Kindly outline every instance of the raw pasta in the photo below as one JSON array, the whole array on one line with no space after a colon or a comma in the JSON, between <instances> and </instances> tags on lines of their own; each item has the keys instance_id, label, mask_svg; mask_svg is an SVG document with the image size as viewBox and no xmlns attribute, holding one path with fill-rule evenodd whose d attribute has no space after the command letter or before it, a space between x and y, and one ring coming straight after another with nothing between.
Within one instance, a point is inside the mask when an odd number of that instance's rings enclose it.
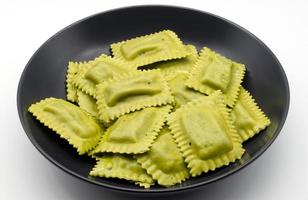
<instances>
[{"instance_id":1,"label":"raw pasta","mask_svg":"<svg viewBox=\"0 0 308 200\"><path fill-rule=\"evenodd\" d=\"M93 63L96 63L98 59L102 59L100 58L105 57L107 56L103 54L94 59L86 62L74 62L70 61L68 64L68 66L66 78L66 84L67 98L69 101L76 102L78 97L77 96L77 92L78 88L75 83L76 79L80 76L80 72L85 68Z\"/></svg>"},{"instance_id":2,"label":"raw pasta","mask_svg":"<svg viewBox=\"0 0 308 200\"><path fill-rule=\"evenodd\" d=\"M95 147L98 142L103 130L94 118L78 107L66 101L61 99L52 98L48 98L30 106L29 111L42 123L46 126L53 130L60 135L60 137L64 138L72 145L76 148L79 154L84 154Z\"/></svg>"},{"instance_id":3,"label":"raw pasta","mask_svg":"<svg viewBox=\"0 0 308 200\"><path fill-rule=\"evenodd\" d=\"M140 155L136 156L137 160L148 173L151 174L154 180L157 180L158 184L165 186L171 186L180 183L189 177L189 172L184 161L184 159L180 151L172 137L168 128L164 127L161 131L158 137L155 142L151 148L147 153Z\"/></svg>"},{"instance_id":4,"label":"raw pasta","mask_svg":"<svg viewBox=\"0 0 308 200\"><path fill-rule=\"evenodd\" d=\"M115 178L124 179L130 181L132 181L141 186L147 188L149 188L154 182L151 176L147 174L145 170L137 162L133 157L129 155L113 154L108 154L110 155L105 155L97 160L97 163L93 169L91 170L90 175L93 176L109 178Z\"/></svg>"},{"instance_id":5,"label":"raw pasta","mask_svg":"<svg viewBox=\"0 0 308 200\"><path fill-rule=\"evenodd\" d=\"M73 80L73 82L74 86L86 93L94 97L95 96L95 92L96 86L97 85L107 80L112 78L116 75L123 73L127 73L133 69L129 64L119 60L106 55L101 55L101 56L92 61L89 62L84 64L85 66L81 68L79 73L77 74Z\"/></svg>"},{"instance_id":6,"label":"raw pasta","mask_svg":"<svg viewBox=\"0 0 308 200\"><path fill-rule=\"evenodd\" d=\"M50 97L33 104L28 109L39 121L65 139L77 150L78 154L84 154L96 160L96 164L90 172L90 176L95 179L106 178L112 178L123 179L146 189L156 184L166 187L170 187L182 183L190 177L194 177L230 164L243 156L244 152L243 143L270 125L270 120L258 106L249 92L244 89L241 85L245 72L245 66L229 59L204 46L199 55L194 45L184 45L175 33L169 30L159 32L112 44L111 49L113 57L104 54L92 60L84 62L69 62L66 77L66 98L77 105L61 99Z\"/></svg>"},{"instance_id":7,"label":"raw pasta","mask_svg":"<svg viewBox=\"0 0 308 200\"><path fill-rule=\"evenodd\" d=\"M76 102L78 97L77 96L77 88L73 83L74 79L76 78L77 74L80 70L82 63L73 62L69 62L68 67L66 79L66 83L67 99L73 102Z\"/></svg>"},{"instance_id":8,"label":"raw pasta","mask_svg":"<svg viewBox=\"0 0 308 200\"><path fill-rule=\"evenodd\" d=\"M242 86L240 90L238 99L234 107L231 112L231 116L234 123L236 129L242 141L245 141L250 138L257 134L262 130L267 127L270 123L270 121L268 117L266 117L262 110L258 107L253 98Z\"/></svg>"},{"instance_id":9,"label":"raw pasta","mask_svg":"<svg viewBox=\"0 0 308 200\"><path fill-rule=\"evenodd\" d=\"M89 95L85 93L80 90L77 90L77 102L79 106L79 107L83 109L89 113L93 116L97 118L98 116L98 111L96 101L96 99Z\"/></svg>"},{"instance_id":10,"label":"raw pasta","mask_svg":"<svg viewBox=\"0 0 308 200\"><path fill-rule=\"evenodd\" d=\"M199 175L203 172L208 172L209 170L213 170L241 158L244 152L240 139L232 123L231 118L224 103L222 93L218 91L208 96L197 99L183 106L170 115L168 122L171 130L171 133L182 152L191 174L193 176Z\"/></svg>"},{"instance_id":11,"label":"raw pasta","mask_svg":"<svg viewBox=\"0 0 308 200\"><path fill-rule=\"evenodd\" d=\"M95 153L109 152L118 153L132 154L143 153L149 150L151 146L158 134L160 130L163 126L167 116L172 107L168 105L161 107L151 107L147 108L131 113L122 116L113 124L109 127L103 136L99 144L96 148L94 152Z\"/></svg>"},{"instance_id":12,"label":"raw pasta","mask_svg":"<svg viewBox=\"0 0 308 200\"><path fill-rule=\"evenodd\" d=\"M186 45L185 47L189 53L189 55L183 58L179 59L175 59L167 61L154 63L152 64L141 67L139 68L142 69L160 69L163 74L165 75L172 74L177 71L187 71L187 72L191 70L198 57L198 53L196 49L193 45Z\"/></svg>"},{"instance_id":13,"label":"raw pasta","mask_svg":"<svg viewBox=\"0 0 308 200\"><path fill-rule=\"evenodd\" d=\"M181 58L185 57L190 54L185 47L182 42L174 32L169 30L165 30L160 32L124 41L117 43L111 45L111 49L114 57L118 58L131 64L136 67L144 66L145 65L160 61L164 61L168 60Z\"/></svg>"},{"instance_id":14,"label":"raw pasta","mask_svg":"<svg viewBox=\"0 0 308 200\"><path fill-rule=\"evenodd\" d=\"M199 92L188 87L184 84L187 80L189 75L189 73L185 71L178 71L176 72L175 72L171 75L167 76L167 81L169 85L171 92L174 97L175 101L175 107L178 108L182 105L186 104L186 103L191 101L194 99L205 96L205 95Z\"/></svg>"},{"instance_id":15,"label":"raw pasta","mask_svg":"<svg viewBox=\"0 0 308 200\"><path fill-rule=\"evenodd\" d=\"M148 71L136 71L132 73L127 74L118 76L111 80L97 86L96 95L97 93L97 101L99 112L99 118L106 122L112 121L122 115L139 110L146 107L166 105L175 102L171 94L167 83L163 76L160 74L159 70L150 70Z\"/></svg>"},{"instance_id":16,"label":"raw pasta","mask_svg":"<svg viewBox=\"0 0 308 200\"><path fill-rule=\"evenodd\" d=\"M191 73L189 78L186 83L188 87L192 88L208 95L217 90L221 90L223 92L225 100L228 106L232 107L234 104L237 98L240 85L244 76L245 66L226 58L215 52L206 47L201 50L200 55Z\"/></svg>"}]
</instances>

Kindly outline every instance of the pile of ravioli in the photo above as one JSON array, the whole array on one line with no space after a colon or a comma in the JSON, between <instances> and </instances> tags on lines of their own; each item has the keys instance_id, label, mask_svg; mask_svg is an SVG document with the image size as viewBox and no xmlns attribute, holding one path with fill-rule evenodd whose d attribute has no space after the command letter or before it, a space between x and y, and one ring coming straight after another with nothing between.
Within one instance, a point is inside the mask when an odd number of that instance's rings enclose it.
<instances>
[{"instance_id":1,"label":"pile of ravioli","mask_svg":"<svg viewBox=\"0 0 308 200\"><path fill-rule=\"evenodd\" d=\"M221 55L206 47L198 53L194 45L185 45L172 30L165 30L159 32L112 44L111 45L112 56L102 55L92 60L83 62L69 62L68 66L66 83L67 93L67 100L50 97L31 105L28 110L43 124L68 141L77 151L80 155L87 154L98 161L90 172L90 176L98 177L123 179L146 188L156 184L167 187L182 183L190 177L194 177L229 164L242 157L244 150L242 143L270 125L270 120L257 105L252 96L241 85L245 72L245 66Z\"/></svg>"}]
</instances>

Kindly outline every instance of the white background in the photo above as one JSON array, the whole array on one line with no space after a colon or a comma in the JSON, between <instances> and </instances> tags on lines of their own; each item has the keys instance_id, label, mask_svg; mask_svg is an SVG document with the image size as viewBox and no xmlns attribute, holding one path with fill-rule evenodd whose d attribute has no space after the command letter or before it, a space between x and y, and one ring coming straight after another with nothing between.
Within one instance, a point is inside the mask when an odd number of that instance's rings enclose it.
<instances>
[{"instance_id":1,"label":"white background","mask_svg":"<svg viewBox=\"0 0 308 200\"><path fill-rule=\"evenodd\" d=\"M0 0L0 124L0 154L0 200L15 199L51 199L72 199L76 200L87 199L137 199L130 195L116 193L81 181L65 173L51 164L35 149L26 136L19 122L16 106L16 94L19 78L26 63L37 48L46 40L56 32L68 25L80 19L92 14L114 8L139 4L161 4L165 3L201 9L224 17L242 26L252 32L269 46L283 65L289 80L291 92L291 103L288 117L281 134L274 143L262 156L249 166L235 175L196 191L179 196L173 196L177 199L235 199L239 200L270 199L308 199L308 133L307 128L308 118L308 1L303 0L281 1L276 0L268 1L261 0L257 1L238 0L226 1L217 0L205 1L164 1L127 1L121 0L105 1L101 0L83 1L74 0L70 1L54 0L46 1L36 0L18 1ZM171 199L164 196L160 199Z\"/></svg>"}]
</instances>

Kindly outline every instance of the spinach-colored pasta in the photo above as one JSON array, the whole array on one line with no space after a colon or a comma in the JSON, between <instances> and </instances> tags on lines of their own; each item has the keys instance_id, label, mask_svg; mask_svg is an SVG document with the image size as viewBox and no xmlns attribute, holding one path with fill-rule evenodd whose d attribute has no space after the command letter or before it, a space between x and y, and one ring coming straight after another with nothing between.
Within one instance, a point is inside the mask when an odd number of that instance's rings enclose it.
<instances>
[{"instance_id":1,"label":"spinach-colored pasta","mask_svg":"<svg viewBox=\"0 0 308 200\"><path fill-rule=\"evenodd\" d=\"M167 76L167 81L169 85L171 93L174 97L175 101L175 107L178 108L183 105L193 100L194 99L205 96L204 94L190 88L185 85L185 83L187 80L189 76L189 73L185 71L177 71Z\"/></svg>"},{"instance_id":2,"label":"spinach-colored pasta","mask_svg":"<svg viewBox=\"0 0 308 200\"><path fill-rule=\"evenodd\" d=\"M114 56L115 57L124 61L131 63L133 66L138 67L154 63L159 61L163 61L182 58L190 54L185 47L182 42L174 32L169 30L165 30L160 32L151 34L149 35L143 36L113 44L111 45L111 49Z\"/></svg>"},{"instance_id":3,"label":"spinach-colored pasta","mask_svg":"<svg viewBox=\"0 0 308 200\"><path fill-rule=\"evenodd\" d=\"M84 109L86 111L96 118L98 118L98 111L96 101L96 99L89 95L84 92L80 91L82 90L77 90L77 102L80 108Z\"/></svg>"},{"instance_id":4,"label":"spinach-colored pasta","mask_svg":"<svg viewBox=\"0 0 308 200\"><path fill-rule=\"evenodd\" d=\"M185 45L173 31L165 30L159 32L111 44L111 51L114 57L103 54L93 60L81 62L69 62L66 77L66 100L50 97L33 104L28 109L41 123L51 129L75 148L78 154L86 155L98 161L89 174L94 178L114 178L123 179L146 189L156 184L165 187L169 187L182 183L190 177L195 177L227 165L241 158L245 151L242 143L256 135L270 125L270 120L256 103L252 95L241 86L245 72L245 66L221 55L206 47L202 49L199 56L197 49L192 45Z\"/></svg>"},{"instance_id":5,"label":"spinach-colored pasta","mask_svg":"<svg viewBox=\"0 0 308 200\"><path fill-rule=\"evenodd\" d=\"M165 79L161 74L159 70L150 70L148 71L137 71L130 73L122 75L117 76L110 80L97 86L96 93L98 109L99 109L99 118L104 121L108 122L117 118L125 114L139 110L146 107L167 105L174 102L173 96L171 95L169 87Z\"/></svg>"},{"instance_id":6,"label":"spinach-colored pasta","mask_svg":"<svg viewBox=\"0 0 308 200\"><path fill-rule=\"evenodd\" d=\"M186 45L185 47L186 49L189 53L190 54L185 57L180 59L174 59L166 61L158 62L141 67L138 69L160 69L163 74L165 75L172 74L177 71L190 71L195 63L198 57L198 53L196 49L193 45Z\"/></svg>"},{"instance_id":7,"label":"spinach-colored pasta","mask_svg":"<svg viewBox=\"0 0 308 200\"><path fill-rule=\"evenodd\" d=\"M167 116L171 110L172 106L166 105L168 106L157 107L153 107L145 108L141 110L121 116L117 121L110 126L104 134L100 142L94 151L94 153L98 153L109 152L117 153L134 154L143 153L149 150L152 144L156 138L160 130L163 126Z\"/></svg>"},{"instance_id":8,"label":"spinach-colored pasta","mask_svg":"<svg viewBox=\"0 0 308 200\"><path fill-rule=\"evenodd\" d=\"M257 134L262 130L267 127L270 123L269 119L257 105L255 101L248 91L247 91L242 87L241 86L237 102L235 104L231 112L231 117L233 121L238 134L243 142Z\"/></svg>"},{"instance_id":9,"label":"spinach-colored pasta","mask_svg":"<svg viewBox=\"0 0 308 200\"><path fill-rule=\"evenodd\" d=\"M183 154L190 170L191 175L195 176L199 175L203 172L208 172L209 170L213 170L241 158L244 152L240 139L233 126L229 112L228 112L221 92L217 91L206 97L202 97L184 105L172 113L168 121L172 134Z\"/></svg>"},{"instance_id":10,"label":"spinach-colored pasta","mask_svg":"<svg viewBox=\"0 0 308 200\"><path fill-rule=\"evenodd\" d=\"M97 163L91 171L89 175L93 176L109 178L117 178L135 182L137 184L145 188L149 188L154 182L151 176L146 173L146 172L136 160L131 155L113 154L107 154L109 155L105 155L102 157L97 159Z\"/></svg>"},{"instance_id":11,"label":"spinach-colored pasta","mask_svg":"<svg viewBox=\"0 0 308 200\"><path fill-rule=\"evenodd\" d=\"M77 93L78 87L75 82L76 82L76 79L79 79L81 72L85 70L89 65L90 67L93 63L97 63L97 60L102 59L100 58L105 57L107 56L103 54L94 59L89 61L79 62L74 62L70 61L68 64L67 72L66 77L66 88L67 94L66 96L68 100L73 102L77 102Z\"/></svg>"},{"instance_id":12,"label":"spinach-colored pasta","mask_svg":"<svg viewBox=\"0 0 308 200\"><path fill-rule=\"evenodd\" d=\"M78 97L77 96L77 88L73 83L73 82L80 70L82 65L84 64L80 63L74 62L69 62L68 67L66 79L66 90L67 94L66 96L69 101L76 102Z\"/></svg>"},{"instance_id":13,"label":"spinach-colored pasta","mask_svg":"<svg viewBox=\"0 0 308 200\"><path fill-rule=\"evenodd\" d=\"M129 64L119 60L106 55L101 55L101 56L92 61L85 63L85 66L81 68L79 73L76 76L73 81L74 86L86 93L94 97L95 96L95 92L96 86L97 85L109 79L113 78L113 76L118 75L122 73L126 73L133 70L132 66L129 65Z\"/></svg>"},{"instance_id":14,"label":"spinach-colored pasta","mask_svg":"<svg viewBox=\"0 0 308 200\"><path fill-rule=\"evenodd\" d=\"M237 98L239 90L240 85L243 79L245 71L245 66L226 58L215 52L206 47L204 47L201 51L200 55L194 67L191 71L190 76L186 83L188 87L192 88L208 95L217 90L221 90L225 99L226 104L231 107L233 106Z\"/></svg>"},{"instance_id":15,"label":"spinach-colored pasta","mask_svg":"<svg viewBox=\"0 0 308 200\"><path fill-rule=\"evenodd\" d=\"M101 136L103 130L94 118L80 108L66 101L61 99L52 98L48 98L34 104L29 107L29 111L42 123L46 126L53 130L72 145L76 148L79 154L85 154L96 146Z\"/></svg>"},{"instance_id":16,"label":"spinach-colored pasta","mask_svg":"<svg viewBox=\"0 0 308 200\"><path fill-rule=\"evenodd\" d=\"M137 160L148 173L152 176L154 180L157 180L158 184L165 186L171 186L180 183L189 177L189 172L184 161L184 159L180 151L172 137L170 131L166 126L160 132L158 137L150 149L147 153L135 156Z\"/></svg>"}]
</instances>

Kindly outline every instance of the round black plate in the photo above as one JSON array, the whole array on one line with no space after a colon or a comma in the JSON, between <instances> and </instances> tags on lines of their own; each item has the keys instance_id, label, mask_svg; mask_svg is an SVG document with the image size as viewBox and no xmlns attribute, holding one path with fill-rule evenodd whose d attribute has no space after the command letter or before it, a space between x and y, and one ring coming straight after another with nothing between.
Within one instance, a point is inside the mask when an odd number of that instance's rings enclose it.
<instances>
[{"instance_id":1,"label":"round black plate","mask_svg":"<svg viewBox=\"0 0 308 200\"><path fill-rule=\"evenodd\" d=\"M146 192L158 192L177 191L192 188L213 182L237 171L253 161L269 147L281 130L287 115L289 104L289 89L286 76L279 62L272 52L258 39L246 30L231 22L220 17L204 12L184 8L165 6L139 6L118 9L97 14L84 19L69 26L56 34L43 44L32 57L25 68L20 80L17 96L17 104L20 120L27 135L38 150L53 163L65 171L88 182L114 189L125 191ZM111 43L159 31L164 29L170 29L176 32L185 43L194 45L200 50L203 46L207 46L222 54L246 65L247 71L244 81L244 85L253 95L260 106L270 118L272 123L266 130L244 144L246 152L242 159L228 166L189 180L180 185L169 188L156 187L146 190L124 181L114 179L92 178L87 175L94 164L93 160L84 156L79 156L72 147L38 122L27 112L27 108L33 103L47 97L65 98L65 78L68 60L81 61L91 59L103 53L109 53L109 48Z\"/></svg>"}]
</instances>

